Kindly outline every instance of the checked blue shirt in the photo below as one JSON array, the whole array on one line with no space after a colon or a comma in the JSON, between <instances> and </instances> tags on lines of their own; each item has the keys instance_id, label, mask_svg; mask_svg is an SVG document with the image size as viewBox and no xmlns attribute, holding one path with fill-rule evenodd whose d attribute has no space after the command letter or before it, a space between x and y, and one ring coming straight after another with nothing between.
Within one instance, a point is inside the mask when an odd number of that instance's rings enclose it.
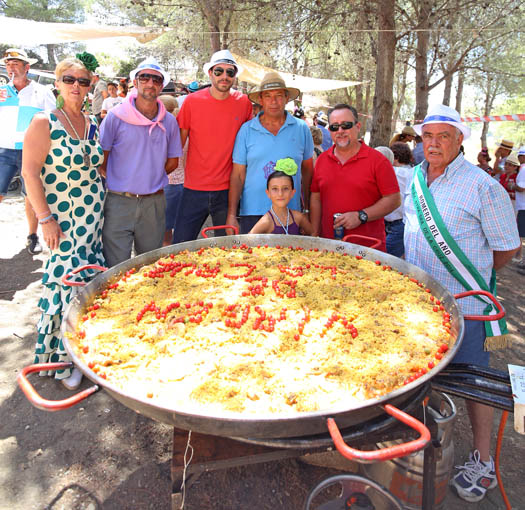
<instances>
[{"instance_id":1,"label":"checked blue shirt","mask_svg":"<svg viewBox=\"0 0 525 510\"><path fill-rule=\"evenodd\" d=\"M465 160L461 152L449 165L443 174L433 181L429 188L441 216L449 232L461 249L477 269L488 285L493 265L493 251L505 251L516 249L520 243L514 211L508 195L502 186L481 169ZM465 291L459 282L451 275L434 254L420 229L411 194L412 179L404 194L405 216L405 228L404 239L406 260L426 271L454 294ZM474 298L470 297L458 301L463 314L482 315L484 305ZM428 162L424 161L421 166L425 179L427 174Z\"/></svg>"}]
</instances>

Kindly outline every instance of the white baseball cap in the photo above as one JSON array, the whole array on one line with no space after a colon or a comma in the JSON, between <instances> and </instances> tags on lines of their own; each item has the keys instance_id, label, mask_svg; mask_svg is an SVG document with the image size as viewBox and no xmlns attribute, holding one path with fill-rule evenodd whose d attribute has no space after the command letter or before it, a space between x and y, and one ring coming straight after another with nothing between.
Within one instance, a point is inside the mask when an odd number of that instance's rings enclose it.
<instances>
[{"instance_id":1,"label":"white baseball cap","mask_svg":"<svg viewBox=\"0 0 525 510\"><path fill-rule=\"evenodd\" d=\"M413 125L414 129L418 135L421 135L423 126L427 124L445 123L455 127L461 131L465 140L470 137L471 131L467 126L462 123L459 113L451 107L442 104L438 104L431 107L425 118L421 124Z\"/></svg>"},{"instance_id":2,"label":"white baseball cap","mask_svg":"<svg viewBox=\"0 0 525 510\"><path fill-rule=\"evenodd\" d=\"M148 57L138 65L136 69L132 70L129 75L131 80L134 80L137 74L142 71L147 70L153 70L158 72L162 75L164 80L163 87L166 87L170 81L170 75L162 67L154 57Z\"/></svg>"}]
</instances>

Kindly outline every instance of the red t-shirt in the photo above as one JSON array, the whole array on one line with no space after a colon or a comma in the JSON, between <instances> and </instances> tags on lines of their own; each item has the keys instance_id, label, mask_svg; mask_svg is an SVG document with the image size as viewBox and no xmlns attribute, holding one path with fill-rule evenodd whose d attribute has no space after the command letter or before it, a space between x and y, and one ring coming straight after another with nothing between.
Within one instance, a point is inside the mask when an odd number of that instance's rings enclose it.
<instances>
[{"instance_id":1,"label":"red t-shirt","mask_svg":"<svg viewBox=\"0 0 525 510\"><path fill-rule=\"evenodd\" d=\"M180 129L189 129L189 137L188 154L185 169L185 177L184 186L190 189L204 191L215 191L228 189L230 176L232 169L232 152L237 133L242 124L251 118L252 112L252 105L247 96L238 91L232 91L229 97L224 100L217 100L210 93L209 87L187 96L177 117Z\"/></svg>"},{"instance_id":2,"label":"red t-shirt","mask_svg":"<svg viewBox=\"0 0 525 510\"><path fill-rule=\"evenodd\" d=\"M399 187L393 167L383 155L361 142L360 151L343 165L334 154L334 146L320 155L316 162L311 188L311 192L319 192L322 206L321 231L321 237L334 239L333 214L361 210L374 204L383 196L399 192ZM352 233L376 238L382 240L381 250L386 251L386 238L383 218L375 221L370 221L352 230L345 230L345 235ZM368 244L356 240L356 244Z\"/></svg>"},{"instance_id":3,"label":"red t-shirt","mask_svg":"<svg viewBox=\"0 0 525 510\"><path fill-rule=\"evenodd\" d=\"M515 190L511 190L510 187L511 184L515 185L518 172L512 173L513 174L508 174L504 172L500 175L499 180L500 183L505 189L508 193L511 200L515 200Z\"/></svg>"}]
</instances>

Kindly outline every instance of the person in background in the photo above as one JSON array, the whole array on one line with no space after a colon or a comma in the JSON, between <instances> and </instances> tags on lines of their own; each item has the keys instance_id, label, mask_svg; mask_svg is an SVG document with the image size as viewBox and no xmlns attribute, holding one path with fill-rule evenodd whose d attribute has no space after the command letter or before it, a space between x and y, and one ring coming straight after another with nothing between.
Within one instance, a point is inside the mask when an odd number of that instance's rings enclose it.
<instances>
[{"instance_id":1,"label":"person in background","mask_svg":"<svg viewBox=\"0 0 525 510\"><path fill-rule=\"evenodd\" d=\"M32 64L36 63L37 59L29 58L24 50L17 48L8 48L0 62L5 65L10 79L9 84L0 86L0 203L7 192L12 179L22 168L22 152L24 135L34 114L39 111L55 109L55 97L50 89L29 79L27 75ZM27 237L27 250L31 255L41 253L42 249L37 235L38 219L29 200L25 198L25 210L29 233ZM25 196L25 186L23 182L22 192Z\"/></svg>"},{"instance_id":2,"label":"person in background","mask_svg":"<svg viewBox=\"0 0 525 510\"><path fill-rule=\"evenodd\" d=\"M507 156L505 160L503 172L499 176L499 182L505 189L508 193L514 207L515 209L515 190L516 180L520 164L518 157L513 152Z\"/></svg>"},{"instance_id":3,"label":"person in background","mask_svg":"<svg viewBox=\"0 0 525 510\"><path fill-rule=\"evenodd\" d=\"M178 111L181 108L184 101L189 94L193 93L198 91L200 87L198 82L196 81L192 81L192 82L188 84L185 88L186 93L181 95L177 96L176 100L178 105Z\"/></svg>"},{"instance_id":4,"label":"person in background","mask_svg":"<svg viewBox=\"0 0 525 510\"><path fill-rule=\"evenodd\" d=\"M120 79L118 85L118 97L125 98L127 97L128 91L128 87L127 80L125 79Z\"/></svg>"},{"instance_id":5,"label":"person in background","mask_svg":"<svg viewBox=\"0 0 525 510\"><path fill-rule=\"evenodd\" d=\"M293 114L293 116L302 120L305 121L305 115L304 111L302 107L295 107Z\"/></svg>"},{"instance_id":6,"label":"person in background","mask_svg":"<svg viewBox=\"0 0 525 510\"><path fill-rule=\"evenodd\" d=\"M331 147L333 143L332 138L330 132L326 128L328 122L328 118L327 114L323 111L319 111L317 115L314 118L314 125L320 129L322 133L323 139L323 143L321 144L323 152L327 150Z\"/></svg>"},{"instance_id":7,"label":"person in background","mask_svg":"<svg viewBox=\"0 0 525 510\"><path fill-rule=\"evenodd\" d=\"M313 234L313 229L307 215L299 211L289 209L288 204L296 192L293 177L297 172L297 165L292 158L285 158L277 161L275 166L275 170L269 176L267 180L266 193L272 204L270 210L264 215L260 219L249 232L251 234L268 234L266 233L293 235L299 235L302 231L308 235Z\"/></svg>"},{"instance_id":8,"label":"person in background","mask_svg":"<svg viewBox=\"0 0 525 510\"><path fill-rule=\"evenodd\" d=\"M166 201L164 195L164 188L168 183L168 175L177 168L179 158L182 154L178 125L174 116L166 112L164 105L158 98L170 79L169 75L159 64L156 59L150 57L141 62L130 74L136 92L129 95L125 101L108 112L101 127L101 145L104 151L104 161L99 172L106 178L107 196L104 208L103 244L105 258L109 268L130 258L134 246L137 255L162 246L165 230Z\"/></svg>"},{"instance_id":9,"label":"person in background","mask_svg":"<svg viewBox=\"0 0 525 510\"><path fill-rule=\"evenodd\" d=\"M107 84L108 97L104 100L102 104L101 117L102 119L106 116L108 111L122 102L124 98L118 96L117 91L117 84L111 82Z\"/></svg>"},{"instance_id":10,"label":"person in background","mask_svg":"<svg viewBox=\"0 0 525 510\"><path fill-rule=\"evenodd\" d=\"M491 160L491 158L488 152L488 148L484 147L483 147L481 151L478 153L477 158L478 164L477 166L483 170L491 175L492 173L492 169L489 164Z\"/></svg>"},{"instance_id":11,"label":"person in background","mask_svg":"<svg viewBox=\"0 0 525 510\"><path fill-rule=\"evenodd\" d=\"M386 245L387 253L391 254L400 258L404 256L404 207L403 202L398 208L385 216ZM390 148L392 152L394 169L400 190L402 199L405 194L413 173L411 165L412 159L412 153L408 144L401 142L397 142L392 144Z\"/></svg>"},{"instance_id":12,"label":"person in background","mask_svg":"<svg viewBox=\"0 0 525 510\"><path fill-rule=\"evenodd\" d=\"M298 194L291 198L291 208L301 210L301 197L305 208L308 210L310 187L313 170L312 156L313 152L313 143L311 134L305 122L286 111L285 105L300 95L299 89L287 87L284 80L278 73L270 72L265 75L257 88L249 94L250 100L260 102L264 110L256 117L243 125L237 135L233 152L233 170L231 174L228 199L228 208L227 225L240 226L240 232L244 234L249 232L270 207L270 201L264 192L269 174L273 172L277 160L283 158L291 158L301 170L294 174L295 188L302 191L302 197ZM240 200L240 217L237 221L237 210Z\"/></svg>"},{"instance_id":13,"label":"person in background","mask_svg":"<svg viewBox=\"0 0 525 510\"><path fill-rule=\"evenodd\" d=\"M318 127L314 126L310 126L310 132L311 132L314 145L313 164L314 164L314 166L318 156L323 152L322 145L322 132Z\"/></svg>"},{"instance_id":14,"label":"person in background","mask_svg":"<svg viewBox=\"0 0 525 510\"><path fill-rule=\"evenodd\" d=\"M344 104L337 104L329 113L329 128L334 144L331 148L320 155L316 163L311 189L311 204L310 218L315 232L326 238L334 239L334 227L344 227L344 235L355 234L372 237L381 241L381 250L386 251L386 238L383 217L401 205L399 188L393 167L383 155L368 146L358 138L361 125L358 121L358 114L354 107ZM342 214L334 221L335 213Z\"/></svg>"},{"instance_id":15,"label":"person in background","mask_svg":"<svg viewBox=\"0 0 525 510\"><path fill-rule=\"evenodd\" d=\"M36 114L28 129L24 141L22 173L26 183L29 201L33 204L41 225L44 239L51 252L45 266L42 280L43 293L38 305L41 311L41 316L37 326L38 336L36 343L35 363L71 361L64 347L60 329L63 314L73 295L73 287L63 285L61 278L80 266L95 264L105 266L101 239L104 201L105 195L100 176L97 169L103 160L103 152L98 141L98 124L94 116L88 117L82 113L82 108L90 87L92 74L98 64L92 55L85 53L60 61L55 70L56 78L55 87L59 90L58 108ZM40 375L54 375L67 389L75 389L80 385L82 374L77 368L68 368L54 372L40 372ZM87 281L95 275L90 268L73 277L71 281Z\"/></svg>"},{"instance_id":16,"label":"person in background","mask_svg":"<svg viewBox=\"0 0 525 510\"><path fill-rule=\"evenodd\" d=\"M401 142L409 144L411 142L416 138L417 134L412 126L404 126L401 133L395 134L390 141L389 146L390 146L394 143Z\"/></svg>"},{"instance_id":17,"label":"person in background","mask_svg":"<svg viewBox=\"0 0 525 510\"><path fill-rule=\"evenodd\" d=\"M173 243L177 243L196 239L206 219L210 215L215 226L225 225L228 209L228 190L233 166L232 153L237 134L242 125L252 117L252 105L247 96L236 90L231 90L237 74L242 70L229 50L222 50L213 54L209 62L203 65L203 72L208 75L212 85L187 96L177 117L180 125L182 146L189 137L188 155L185 167L185 179L182 200L179 213L178 226L174 233Z\"/></svg>"},{"instance_id":18,"label":"person in background","mask_svg":"<svg viewBox=\"0 0 525 510\"><path fill-rule=\"evenodd\" d=\"M517 271L521 274L525 275L525 259L522 253L522 246L525 236L525 145L518 150L517 156L520 163L520 167L515 184L515 204L517 212L517 218L518 230L520 238L520 244L519 251L513 261L518 263L517 266Z\"/></svg>"},{"instance_id":19,"label":"person in background","mask_svg":"<svg viewBox=\"0 0 525 510\"><path fill-rule=\"evenodd\" d=\"M424 160L423 142L422 138L418 135L417 134L414 140L415 144L415 146L412 152L413 161L412 161L414 165L417 165L423 162Z\"/></svg>"},{"instance_id":20,"label":"person in background","mask_svg":"<svg viewBox=\"0 0 525 510\"><path fill-rule=\"evenodd\" d=\"M164 192L166 199L166 222L163 246L171 245L175 228L176 230L177 221L182 195L184 179L184 168L187 156L187 148L188 144L187 141L183 149L183 154L176 169L168 175L168 185L164 188ZM177 105L177 101L172 95L161 95L159 98L163 103L167 111L176 117L178 113Z\"/></svg>"},{"instance_id":21,"label":"person in background","mask_svg":"<svg viewBox=\"0 0 525 510\"><path fill-rule=\"evenodd\" d=\"M499 174L503 172L506 158L510 155L514 146L514 142L507 140L502 139L495 152L495 160L493 168L493 176L499 177Z\"/></svg>"},{"instance_id":22,"label":"person in background","mask_svg":"<svg viewBox=\"0 0 525 510\"><path fill-rule=\"evenodd\" d=\"M256 103L252 102L252 118L256 117L262 110L262 106L258 103Z\"/></svg>"},{"instance_id":23,"label":"person in background","mask_svg":"<svg viewBox=\"0 0 525 510\"><path fill-rule=\"evenodd\" d=\"M482 170L465 160L459 149L464 139L470 137L470 129L462 123L459 113L448 106L439 104L432 107L422 124L413 126L423 139L426 161L416 168L405 197L405 259L428 273L454 295L469 288L481 289L495 293L495 272L506 265L518 249L519 239L511 203L504 189ZM456 466L459 470L450 482L460 498L470 502L477 502L485 497L487 490L497 486L494 462L490 454L491 435L494 408L467 399L466 403L473 434L473 449L464 465ZM489 367L490 351L506 345L508 332L504 321L483 321L465 320L465 333L461 344L451 363L468 363ZM458 302L462 315L482 315L496 309L482 298L466 297ZM464 286L467 281L472 283Z\"/></svg>"},{"instance_id":24,"label":"person in background","mask_svg":"<svg viewBox=\"0 0 525 510\"><path fill-rule=\"evenodd\" d=\"M101 80L98 72L93 75L93 81L92 85L94 85L93 96L91 106L91 110L97 119L98 122L101 123L102 119L101 113L103 101L108 97L107 85L105 81Z\"/></svg>"}]
</instances>

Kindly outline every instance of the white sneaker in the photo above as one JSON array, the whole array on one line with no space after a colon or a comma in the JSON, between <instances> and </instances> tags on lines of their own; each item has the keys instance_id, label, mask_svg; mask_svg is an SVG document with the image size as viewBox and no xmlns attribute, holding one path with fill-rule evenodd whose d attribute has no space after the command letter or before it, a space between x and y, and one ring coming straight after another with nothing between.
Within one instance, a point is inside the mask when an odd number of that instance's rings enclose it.
<instances>
[{"instance_id":1,"label":"white sneaker","mask_svg":"<svg viewBox=\"0 0 525 510\"><path fill-rule=\"evenodd\" d=\"M62 379L61 381L65 388L69 390L73 390L77 389L80 385L82 381L82 372L78 368L74 367L71 374L68 378Z\"/></svg>"},{"instance_id":2,"label":"white sneaker","mask_svg":"<svg viewBox=\"0 0 525 510\"><path fill-rule=\"evenodd\" d=\"M483 499L487 490L491 489L497 486L497 481L495 471L494 462L491 456L489 463L485 463L480 460L480 452L476 450L470 453L468 462L461 466L456 466L459 471L449 483L456 491L458 496L462 499L469 502L477 502Z\"/></svg>"}]
</instances>

